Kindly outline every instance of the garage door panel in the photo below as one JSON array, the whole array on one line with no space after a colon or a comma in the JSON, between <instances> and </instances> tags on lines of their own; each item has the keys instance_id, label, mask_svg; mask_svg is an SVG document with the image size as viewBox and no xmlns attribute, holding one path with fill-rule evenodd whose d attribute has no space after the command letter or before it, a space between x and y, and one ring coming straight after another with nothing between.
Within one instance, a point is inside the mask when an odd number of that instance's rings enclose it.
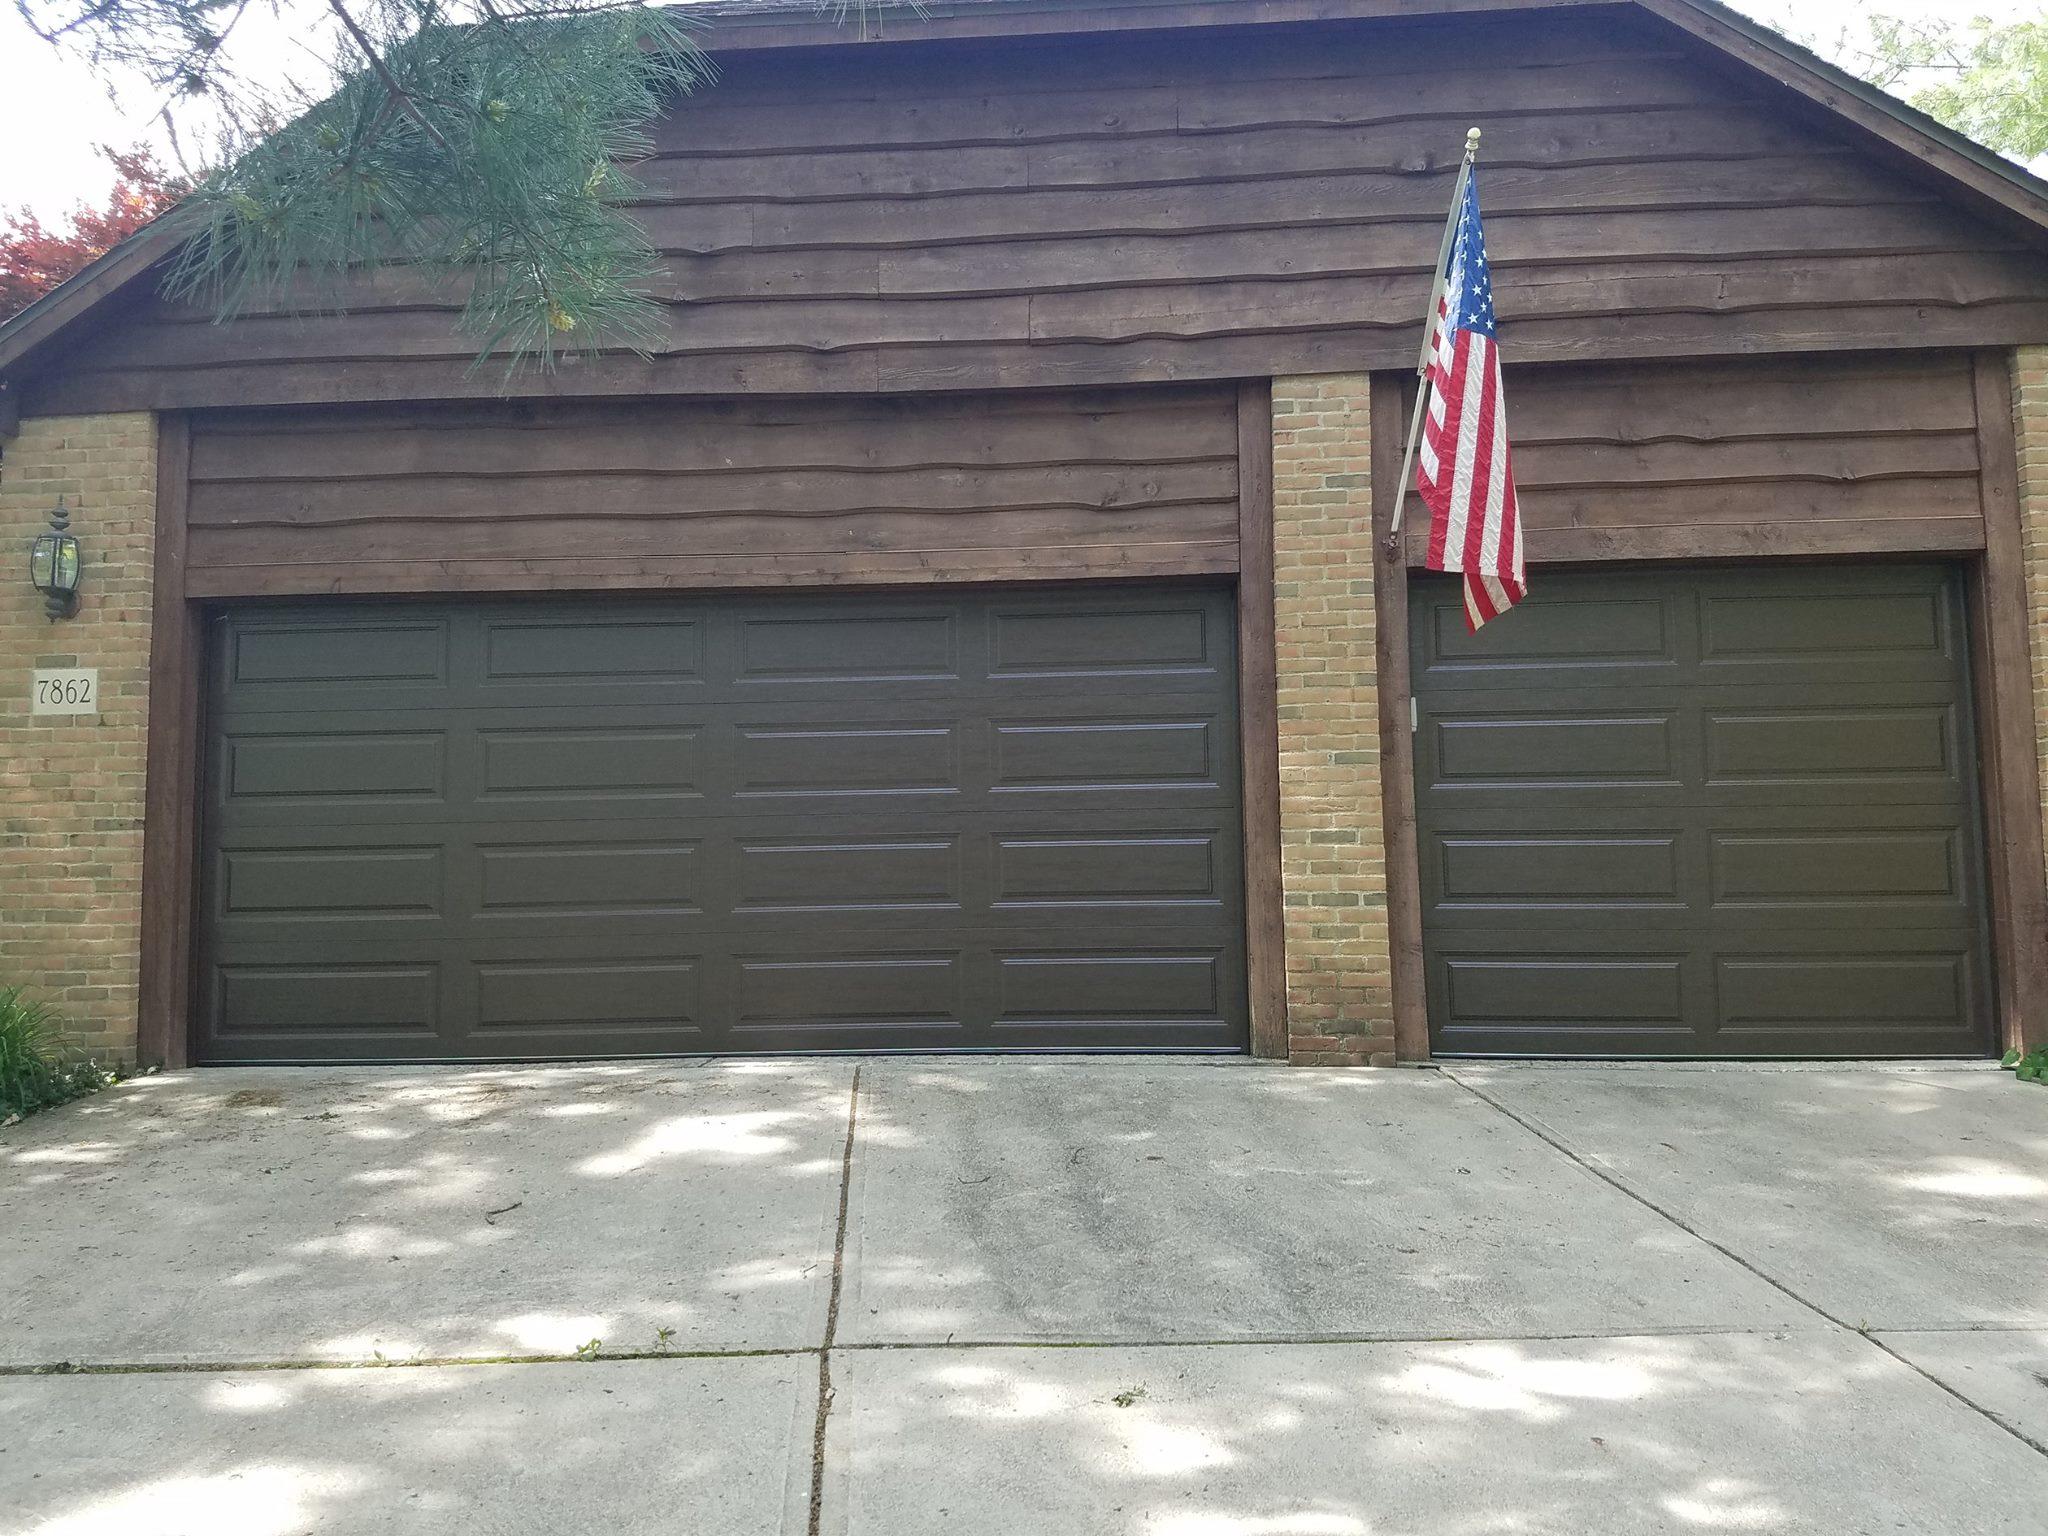
<instances>
[{"instance_id":1,"label":"garage door panel","mask_svg":"<svg viewBox=\"0 0 2048 1536\"><path fill-rule=\"evenodd\" d=\"M256 846L220 850L212 883L219 919L236 923L298 922L310 919L385 924L395 921L441 920L447 883L444 850L439 844L343 842L328 845Z\"/></svg>"},{"instance_id":2,"label":"garage door panel","mask_svg":"<svg viewBox=\"0 0 2048 1536\"><path fill-rule=\"evenodd\" d=\"M1717 907L1746 906L1805 908L1840 906L1946 906L1965 916L1969 900L1960 830L1952 825L1850 832L1816 829L1781 829L1720 832L1710 838L1712 898Z\"/></svg>"},{"instance_id":3,"label":"garage door panel","mask_svg":"<svg viewBox=\"0 0 2048 1536\"><path fill-rule=\"evenodd\" d=\"M993 789L1008 794L1033 791L1074 792L1117 791L1135 787L1220 792L1227 772L1219 721L1212 718L1150 712L1125 712L1092 718L1014 719L994 721Z\"/></svg>"},{"instance_id":4,"label":"garage door panel","mask_svg":"<svg viewBox=\"0 0 2048 1536\"><path fill-rule=\"evenodd\" d=\"M481 921L507 912L557 920L594 915L610 920L628 912L673 917L701 911L704 873L702 843L692 838L636 838L618 841L585 840L479 844L474 852L479 885L471 909Z\"/></svg>"},{"instance_id":5,"label":"garage door panel","mask_svg":"<svg viewBox=\"0 0 2048 1536\"><path fill-rule=\"evenodd\" d=\"M797 954L740 953L734 960L737 987L736 1030L882 1028L898 1025L958 1025L966 1011L964 989L965 958L959 950L913 945L900 948L864 947L839 953L805 951Z\"/></svg>"},{"instance_id":6,"label":"garage door panel","mask_svg":"<svg viewBox=\"0 0 2048 1536\"><path fill-rule=\"evenodd\" d=\"M1959 580L1941 567L1773 568L1554 574L1516 615L1457 644L1457 664L1418 678L1418 835L1430 1012L1438 1050L1486 1053L1744 1055L1981 1053L1989 1042L1982 857ZM1650 684L1629 668L1584 667L1575 686L1528 689L1528 651L1564 648L1548 631L1524 642L1515 627L1549 601L1555 623L1589 624L1578 651L1627 648L1653 632L1676 640L1673 662ZM1433 582L1412 640L1418 654L1452 652L1440 631L1459 606L1455 588ZM1666 972L1614 955L1647 948L1673 957ZM1858 966L1899 986L1838 984ZM1670 985L1654 1004L1645 992L1654 974ZM1641 617L1643 603L1663 612L1661 628Z\"/></svg>"},{"instance_id":7,"label":"garage door panel","mask_svg":"<svg viewBox=\"0 0 2048 1536\"><path fill-rule=\"evenodd\" d=\"M1084 679L1153 680L1211 678L1231 662L1232 644L1217 609L1165 600L1147 606L1108 604L1057 616L996 606L990 613L989 670L990 678L1010 685L1054 678L1065 685Z\"/></svg>"},{"instance_id":8,"label":"garage door panel","mask_svg":"<svg viewBox=\"0 0 2048 1536\"><path fill-rule=\"evenodd\" d=\"M440 967L435 962L366 958L358 960L257 960L220 966L207 977L219 1033L287 1049L307 1039L339 1038L383 1043L398 1037L423 1042L435 1038L439 1022Z\"/></svg>"},{"instance_id":9,"label":"garage door panel","mask_svg":"<svg viewBox=\"0 0 2048 1536\"><path fill-rule=\"evenodd\" d=\"M1433 593L1421 606L1426 617L1416 641L1415 676L1501 688L1517 686L1510 678L1535 687L1557 686L1592 672L1617 673L1644 683L1677 666L1678 637L1669 606L1655 593L1606 597L1584 596L1554 602L1541 611L1523 610L1530 619L1510 641L1470 633L1461 598L1450 602Z\"/></svg>"},{"instance_id":10,"label":"garage door panel","mask_svg":"<svg viewBox=\"0 0 2048 1536\"><path fill-rule=\"evenodd\" d=\"M961 618L951 613L835 613L744 617L738 629L738 680L746 684L787 681L857 683L956 681L962 676Z\"/></svg>"},{"instance_id":11,"label":"garage door panel","mask_svg":"<svg viewBox=\"0 0 2048 1536\"><path fill-rule=\"evenodd\" d=\"M216 667L205 878L202 1059L497 1058L699 1050L937 1048L1242 1048L1245 1024L1232 602L1217 590L1107 588L1092 591L746 601L734 599L249 610L217 625L216 656L235 656L247 627L272 647L261 667ZM367 682L325 651L369 633L413 671L404 687Z\"/></svg>"},{"instance_id":12,"label":"garage door panel","mask_svg":"<svg viewBox=\"0 0 2048 1536\"><path fill-rule=\"evenodd\" d=\"M954 835L895 836L843 835L832 837L785 835L736 839L734 846L736 873L731 884L735 911L744 914L868 912L880 908L958 911L963 907L964 878L961 839Z\"/></svg>"},{"instance_id":13,"label":"garage door panel","mask_svg":"<svg viewBox=\"0 0 2048 1536\"><path fill-rule=\"evenodd\" d=\"M735 795L757 799L894 795L957 796L964 792L962 729L953 722L930 720L859 720L842 717L814 722L741 724L736 731Z\"/></svg>"},{"instance_id":14,"label":"garage door panel","mask_svg":"<svg viewBox=\"0 0 2048 1536\"><path fill-rule=\"evenodd\" d=\"M1574 1020L1680 1025L1683 1017L1682 988L1684 956L1659 954L1623 955L1604 953L1583 955L1447 955L1444 966L1450 1016L1469 1023L1491 1020Z\"/></svg>"},{"instance_id":15,"label":"garage door panel","mask_svg":"<svg viewBox=\"0 0 2048 1536\"><path fill-rule=\"evenodd\" d=\"M1685 904L1682 839L1677 829L1599 835L1566 832L1544 835L1521 833L1451 833L1430 838L1432 860L1430 889L1434 906L1611 906L1632 909Z\"/></svg>"},{"instance_id":16,"label":"garage door panel","mask_svg":"<svg viewBox=\"0 0 2048 1536\"><path fill-rule=\"evenodd\" d=\"M448 623L436 618L339 619L315 626L288 623L247 625L238 629L224 657L228 684L244 695L257 695L273 685L289 685L293 699L303 700L309 687L338 698L359 692L405 684L445 686L449 676L450 633Z\"/></svg>"},{"instance_id":17,"label":"garage door panel","mask_svg":"<svg viewBox=\"0 0 2048 1536\"><path fill-rule=\"evenodd\" d=\"M1967 640L1954 590L1914 570L1889 581L1877 579L1861 592L1815 591L1808 585L1782 592L1707 593L1700 600L1700 657L1707 678L1748 669L1770 673L1779 682L1827 681L1837 677L1941 680L1951 673Z\"/></svg>"},{"instance_id":18,"label":"garage door panel","mask_svg":"<svg viewBox=\"0 0 2048 1536\"><path fill-rule=\"evenodd\" d=\"M1224 950L1180 947L1113 950L1078 942L1070 946L1007 950L998 953L997 1025L1007 1030L1141 1027L1149 1023L1216 1029L1224 1028L1231 976Z\"/></svg>"},{"instance_id":19,"label":"garage door panel","mask_svg":"<svg viewBox=\"0 0 2048 1536\"><path fill-rule=\"evenodd\" d=\"M1869 1028L1951 1026L1966 1013L1970 992L1968 954L1957 949L1922 953L1847 951L1790 954L1726 953L1717 956L1715 973L1723 1028L1809 1027L1820 1022L1847 1023Z\"/></svg>"},{"instance_id":20,"label":"garage door panel","mask_svg":"<svg viewBox=\"0 0 2048 1536\"><path fill-rule=\"evenodd\" d=\"M1855 706L1843 705L1761 709L1709 709L1704 716L1707 784L1715 785L1767 780L1778 783L1880 779L1930 779L1946 785L1958 778L1960 750L1953 707L1930 705Z\"/></svg>"},{"instance_id":21,"label":"garage door panel","mask_svg":"<svg viewBox=\"0 0 2048 1536\"><path fill-rule=\"evenodd\" d=\"M1427 724L1430 742L1424 758L1430 770L1429 784L1449 790L1477 787L1537 785L1600 787L1611 785L1674 785L1679 781L1681 750L1679 723L1674 713L1589 711L1581 709L1548 711L1538 708L1451 714L1433 712Z\"/></svg>"},{"instance_id":22,"label":"garage door panel","mask_svg":"<svg viewBox=\"0 0 2048 1536\"><path fill-rule=\"evenodd\" d=\"M1198 904L1223 909L1237 864L1220 845L1220 831L1192 830L1098 834L1070 831L998 838L995 849L994 902L998 908L1146 908L1164 904Z\"/></svg>"},{"instance_id":23,"label":"garage door panel","mask_svg":"<svg viewBox=\"0 0 2048 1536\"><path fill-rule=\"evenodd\" d=\"M587 801L613 798L691 800L703 798L704 730L700 725L618 724L587 726L492 726L475 733L480 762L479 800L535 799Z\"/></svg>"},{"instance_id":24,"label":"garage door panel","mask_svg":"<svg viewBox=\"0 0 2048 1536\"><path fill-rule=\"evenodd\" d=\"M473 965L477 995L474 1034L503 1037L521 1033L561 1034L594 1028L676 1038L701 1033L703 966L691 956L653 959L487 960Z\"/></svg>"},{"instance_id":25,"label":"garage door panel","mask_svg":"<svg viewBox=\"0 0 2048 1536\"><path fill-rule=\"evenodd\" d=\"M359 805L402 800L417 805L438 804L445 798L448 776L448 740L445 732L431 730L342 732L307 730L246 735L231 734L226 737L222 795L228 802L289 804L293 814L310 805L345 802Z\"/></svg>"},{"instance_id":26,"label":"garage door panel","mask_svg":"<svg viewBox=\"0 0 2048 1536\"><path fill-rule=\"evenodd\" d=\"M482 656L476 679L481 690L501 696L509 686L544 696L572 688L606 687L628 682L685 685L704 680L705 623L689 616L616 618L585 612L555 616L503 613L480 620Z\"/></svg>"}]
</instances>

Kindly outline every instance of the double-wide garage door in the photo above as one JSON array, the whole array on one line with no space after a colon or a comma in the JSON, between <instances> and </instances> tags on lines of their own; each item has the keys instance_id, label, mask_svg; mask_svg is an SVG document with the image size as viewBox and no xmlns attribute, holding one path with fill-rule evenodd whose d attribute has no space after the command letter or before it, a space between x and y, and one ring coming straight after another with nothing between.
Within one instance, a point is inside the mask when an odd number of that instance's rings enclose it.
<instances>
[{"instance_id":1,"label":"double-wide garage door","mask_svg":"<svg viewBox=\"0 0 2048 1536\"><path fill-rule=\"evenodd\" d=\"M1428 996L1434 1048L1451 1053L1703 1057L1984 1055L1991 1019L1964 605L1959 574L1945 567L1873 565L1543 575L1526 607L1470 636L1453 586L1419 582L1411 605L1418 814Z\"/></svg>"},{"instance_id":2,"label":"double-wide garage door","mask_svg":"<svg viewBox=\"0 0 2048 1536\"><path fill-rule=\"evenodd\" d=\"M1242 1048L1246 1032L1233 602L1225 590L1135 588L929 597L278 607L231 612L213 625L196 1058L207 1061L500 1059L751 1050Z\"/></svg>"}]
</instances>

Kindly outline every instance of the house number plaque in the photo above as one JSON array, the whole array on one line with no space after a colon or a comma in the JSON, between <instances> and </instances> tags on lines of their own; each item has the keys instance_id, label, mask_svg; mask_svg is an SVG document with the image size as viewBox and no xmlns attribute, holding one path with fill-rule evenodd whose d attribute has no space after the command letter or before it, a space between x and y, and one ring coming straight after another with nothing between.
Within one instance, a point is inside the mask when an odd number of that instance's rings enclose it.
<instances>
[{"instance_id":1,"label":"house number plaque","mask_svg":"<svg viewBox=\"0 0 2048 1536\"><path fill-rule=\"evenodd\" d=\"M36 669L32 674L31 697L31 713L35 715L96 715L100 709L99 679L97 668L72 668L68 669Z\"/></svg>"}]
</instances>

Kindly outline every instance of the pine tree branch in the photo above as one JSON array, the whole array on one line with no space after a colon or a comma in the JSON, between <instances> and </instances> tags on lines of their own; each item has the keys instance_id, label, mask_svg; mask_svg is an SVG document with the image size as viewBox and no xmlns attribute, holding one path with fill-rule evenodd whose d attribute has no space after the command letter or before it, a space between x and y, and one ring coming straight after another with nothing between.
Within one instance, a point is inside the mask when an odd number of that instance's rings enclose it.
<instances>
[{"instance_id":1,"label":"pine tree branch","mask_svg":"<svg viewBox=\"0 0 2048 1536\"><path fill-rule=\"evenodd\" d=\"M391 72L381 54L374 46L341 0L328 0L329 7L339 19L386 88L391 100L396 103L444 153L454 156L455 151L441 132L420 107L412 92L403 87Z\"/></svg>"}]
</instances>

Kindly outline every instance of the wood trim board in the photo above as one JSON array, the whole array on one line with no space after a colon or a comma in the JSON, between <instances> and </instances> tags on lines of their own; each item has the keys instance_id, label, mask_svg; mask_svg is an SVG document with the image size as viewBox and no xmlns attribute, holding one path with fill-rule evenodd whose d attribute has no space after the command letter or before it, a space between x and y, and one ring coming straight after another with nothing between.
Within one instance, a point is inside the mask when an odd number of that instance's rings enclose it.
<instances>
[{"instance_id":1,"label":"wood trim board","mask_svg":"<svg viewBox=\"0 0 2048 1536\"><path fill-rule=\"evenodd\" d=\"M2010 377L2004 353L1982 352L1974 361L1986 546L1972 573L1973 634L1983 780L1994 963L1997 979L2000 1040L2005 1047L2019 1047L2042 1030L2043 1007L2048 1004L2048 860L2044 860L2040 775Z\"/></svg>"},{"instance_id":2,"label":"wood trim board","mask_svg":"<svg viewBox=\"0 0 2048 1536\"><path fill-rule=\"evenodd\" d=\"M1375 605L1383 829L1389 929L1391 984L1397 1060L1406 1064L1427 1061L1430 1055L1423 945L1411 719L1412 701L1408 628L1408 576L1406 563L1388 547L1393 515L1401 495L1399 481L1407 419L1404 379L1397 374L1378 374L1371 383L1373 534L1375 553Z\"/></svg>"},{"instance_id":3,"label":"wood trim board","mask_svg":"<svg viewBox=\"0 0 2048 1536\"><path fill-rule=\"evenodd\" d=\"M200 611L187 592L185 573L186 505L189 491L190 431L184 415L167 415L159 420L144 823L138 1011L138 1055L141 1065L177 1068L187 1065L193 967L196 826L198 813L203 645Z\"/></svg>"},{"instance_id":4,"label":"wood trim board","mask_svg":"<svg viewBox=\"0 0 2048 1536\"><path fill-rule=\"evenodd\" d=\"M1272 396L1270 380L1244 381L1238 395L1239 547L1238 625L1239 699L1247 961L1252 1051L1256 1056L1284 1060L1288 1053L1284 899L1281 858L1280 778L1278 740L1276 604L1274 586Z\"/></svg>"}]
</instances>

